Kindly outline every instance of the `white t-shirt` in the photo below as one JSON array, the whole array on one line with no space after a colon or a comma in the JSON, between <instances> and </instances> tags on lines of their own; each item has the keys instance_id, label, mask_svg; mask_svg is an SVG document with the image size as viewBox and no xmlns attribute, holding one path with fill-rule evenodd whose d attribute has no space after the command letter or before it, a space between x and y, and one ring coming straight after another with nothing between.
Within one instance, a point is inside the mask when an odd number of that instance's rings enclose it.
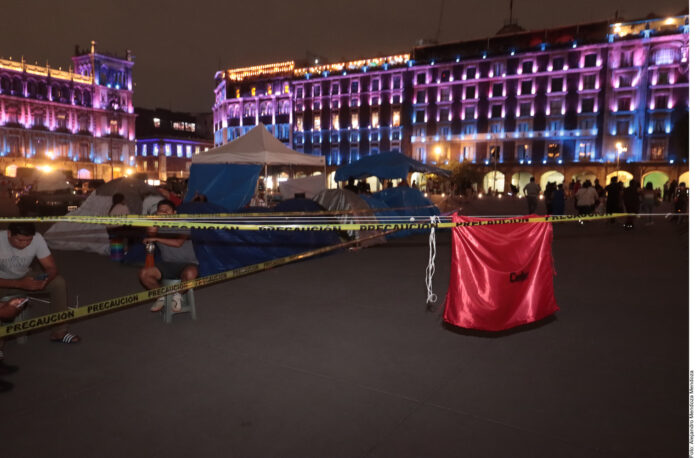
<instances>
[{"instance_id":1,"label":"white t-shirt","mask_svg":"<svg viewBox=\"0 0 696 458\"><path fill-rule=\"evenodd\" d=\"M29 272L31 263L35 258L42 259L50 255L52 255L42 235L38 233L34 235L31 243L23 249L18 249L10 245L8 237L8 230L0 231L0 278L5 279L19 279L24 277Z\"/></svg>"}]
</instances>

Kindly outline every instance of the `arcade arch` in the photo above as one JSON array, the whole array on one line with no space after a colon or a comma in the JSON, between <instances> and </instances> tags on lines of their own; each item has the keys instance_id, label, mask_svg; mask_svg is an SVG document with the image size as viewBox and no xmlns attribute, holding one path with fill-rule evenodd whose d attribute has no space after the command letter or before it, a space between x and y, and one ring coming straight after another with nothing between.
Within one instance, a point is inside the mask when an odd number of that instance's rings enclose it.
<instances>
[{"instance_id":1,"label":"arcade arch","mask_svg":"<svg viewBox=\"0 0 696 458\"><path fill-rule=\"evenodd\" d=\"M653 171L645 174L642 180L641 187L645 187L648 182L652 183L654 189L662 189L665 183L669 181L668 175L663 172L657 171Z\"/></svg>"},{"instance_id":2,"label":"arcade arch","mask_svg":"<svg viewBox=\"0 0 696 458\"><path fill-rule=\"evenodd\" d=\"M530 181L530 179L534 176L530 173L526 172L516 172L511 177L511 185L517 187L518 190L518 194L523 194L523 189Z\"/></svg>"},{"instance_id":3,"label":"arcade arch","mask_svg":"<svg viewBox=\"0 0 696 458\"><path fill-rule=\"evenodd\" d=\"M540 184L542 191L545 190L547 183L551 182L557 184L564 182L564 175L556 170L550 170L541 175Z\"/></svg>"},{"instance_id":4,"label":"arcade arch","mask_svg":"<svg viewBox=\"0 0 696 458\"><path fill-rule=\"evenodd\" d=\"M489 188L496 192L504 192L505 176L502 172L498 171L491 171L484 176L483 183L483 192L488 192Z\"/></svg>"},{"instance_id":5,"label":"arcade arch","mask_svg":"<svg viewBox=\"0 0 696 458\"><path fill-rule=\"evenodd\" d=\"M678 179L678 183L684 182L686 185L686 187L689 187L689 173L688 171L681 174Z\"/></svg>"},{"instance_id":6,"label":"arcade arch","mask_svg":"<svg viewBox=\"0 0 696 458\"><path fill-rule=\"evenodd\" d=\"M634 178L632 174L628 172L623 170L619 170L618 172L614 172L607 174L605 186L611 183L611 178L618 175L618 181L623 183L626 188L632 179Z\"/></svg>"}]
</instances>

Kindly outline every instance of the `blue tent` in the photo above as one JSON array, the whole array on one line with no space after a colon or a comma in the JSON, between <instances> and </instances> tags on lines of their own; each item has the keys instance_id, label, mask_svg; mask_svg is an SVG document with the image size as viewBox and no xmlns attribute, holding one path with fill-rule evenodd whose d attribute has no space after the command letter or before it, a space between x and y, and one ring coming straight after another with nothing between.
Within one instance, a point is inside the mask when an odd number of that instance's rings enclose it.
<instances>
[{"instance_id":1,"label":"blue tent","mask_svg":"<svg viewBox=\"0 0 696 458\"><path fill-rule=\"evenodd\" d=\"M345 181L351 178L359 179L374 176L380 179L406 179L408 174L412 172L432 173L444 176L449 176L451 172L430 165L421 163L398 152L392 151L363 157L363 158L355 162L341 166L336 171L334 179L336 182Z\"/></svg>"},{"instance_id":2,"label":"blue tent","mask_svg":"<svg viewBox=\"0 0 696 458\"><path fill-rule=\"evenodd\" d=\"M191 164L187 193L184 199L185 203L191 201L196 193L205 195L209 202L223 207L223 211L234 212L248 204L255 192L262 165L248 164Z\"/></svg>"},{"instance_id":3,"label":"blue tent","mask_svg":"<svg viewBox=\"0 0 696 458\"><path fill-rule=\"evenodd\" d=\"M398 187L386 189L378 193L373 194L372 197L387 204L393 214L400 216L431 216L440 215L439 209L427 198L419 191L410 187L398 186ZM405 230L397 232L392 236L405 236L418 233L429 232L426 228L425 230Z\"/></svg>"}]
</instances>

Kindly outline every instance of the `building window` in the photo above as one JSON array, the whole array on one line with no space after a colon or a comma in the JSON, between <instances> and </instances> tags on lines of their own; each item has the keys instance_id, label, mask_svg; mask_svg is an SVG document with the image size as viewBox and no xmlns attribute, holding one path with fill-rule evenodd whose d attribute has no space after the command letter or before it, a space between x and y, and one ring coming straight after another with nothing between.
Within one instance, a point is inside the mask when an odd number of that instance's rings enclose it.
<instances>
[{"instance_id":1,"label":"building window","mask_svg":"<svg viewBox=\"0 0 696 458\"><path fill-rule=\"evenodd\" d=\"M359 91L359 81L355 80L352 80L350 84L350 92L353 93L358 93Z\"/></svg>"},{"instance_id":2,"label":"building window","mask_svg":"<svg viewBox=\"0 0 696 458\"><path fill-rule=\"evenodd\" d=\"M313 110L316 111L320 111L321 109L321 101L314 101L313 104Z\"/></svg>"},{"instance_id":3,"label":"building window","mask_svg":"<svg viewBox=\"0 0 696 458\"><path fill-rule=\"evenodd\" d=\"M502 97L503 95L503 84L501 83L494 83L492 87L492 97Z\"/></svg>"},{"instance_id":4,"label":"building window","mask_svg":"<svg viewBox=\"0 0 696 458\"><path fill-rule=\"evenodd\" d=\"M396 109L392 111L392 127L399 127L400 125L400 110L399 110Z\"/></svg>"},{"instance_id":5,"label":"building window","mask_svg":"<svg viewBox=\"0 0 696 458\"><path fill-rule=\"evenodd\" d=\"M581 112L584 113L589 113L594 111L594 98L582 98L581 101Z\"/></svg>"},{"instance_id":6,"label":"building window","mask_svg":"<svg viewBox=\"0 0 696 458\"><path fill-rule=\"evenodd\" d=\"M176 147L177 158L178 157L183 157L183 147L181 144L177 144Z\"/></svg>"},{"instance_id":7,"label":"building window","mask_svg":"<svg viewBox=\"0 0 696 458\"><path fill-rule=\"evenodd\" d=\"M669 72L667 71L659 71L658 73L657 84L660 85L664 85L669 84Z\"/></svg>"},{"instance_id":8,"label":"building window","mask_svg":"<svg viewBox=\"0 0 696 458\"><path fill-rule=\"evenodd\" d=\"M517 127L517 131L521 133L525 133L529 131L529 123L527 122L519 122Z\"/></svg>"},{"instance_id":9,"label":"building window","mask_svg":"<svg viewBox=\"0 0 696 458\"><path fill-rule=\"evenodd\" d=\"M109 130L111 135L118 135L119 131L119 122L116 120L110 120L110 128Z\"/></svg>"},{"instance_id":10,"label":"building window","mask_svg":"<svg viewBox=\"0 0 696 458\"><path fill-rule=\"evenodd\" d=\"M314 130L321 130L321 120L320 115L314 115L313 122L313 126Z\"/></svg>"},{"instance_id":11,"label":"building window","mask_svg":"<svg viewBox=\"0 0 696 458\"><path fill-rule=\"evenodd\" d=\"M655 109L667 109L668 107L668 97L665 95L656 95L654 99L655 107Z\"/></svg>"},{"instance_id":12,"label":"building window","mask_svg":"<svg viewBox=\"0 0 696 458\"><path fill-rule=\"evenodd\" d=\"M591 74L589 75L583 75L582 79L583 85L583 89L586 90L594 89L595 88L596 80L596 76L595 74Z\"/></svg>"},{"instance_id":13,"label":"building window","mask_svg":"<svg viewBox=\"0 0 696 458\"><path fill-rule=\"evenodd\" d=\"M375 110L373 110L371 114L371 125L374 129L375 128L379 127L379 111Z\"/></svg>"},{"instance_id":14,"label":"building window","mask_svg":"<svg viewBox=\"0 0 696 458\"><path fill-rule=\"evenodd\" d=\"M587 119L586 117L586 119L582 119L579 121L579 125L580 129L585 130L589 130L594 129L595 125L595 120L591 118Z\"/></svg>"},{"instance_id":15,"label":"building window","mask_svg":"<svg viewBox=\"0 0 696 458\"><path fill-rule=\"evenodd\" d=\"M416 75L416 84L425 84L426 82L426 73L422 72Z\"/></svg>"},{"instance_id":16,"label":"building window","mask_svg":"<svg viewBox=\"0 0 696 458\"><path fill-rule=\"evenodd\" d=\"M474 86L467 86L465 89L465 98L468 99L475 99L476 97L476 87Z\"/></svg>"},{"instance_id":17,"label":"building window","mask_svg":"<svg viewBox=\"0 0 696 458\"><path fill-rule=\"evenodd\" d=\"M191 158L192 154L192 149L191 145L187 145L186 148L186 156L187 158Z\"/></svg>"},{"instance_id":18,"label":"building window","mask_svg":"<svg viewBox=\"0 0 696 458\"><path fill-rule=\"evenodd\" d=\"M400 104L401 102L401 95L393 95L392 98L392 104Z\"/></svg>"},{"instance_id":19,"label":"building window","mask_svg":"<svg viewBox=\"0 0 696 458\"><path fill-rule=\"evenodd\" d=\"M563 126L563 122L559 120L554 120L549 122L549 130L556 132L562 130Z\"/></svg>"},{"instance_id":20,"label":"building window","mask_svg":"<svg viewBox=\"0 0 696 458\"><path fill-rule=\"evenodd\" d=\"M331 95L336 95L340 94L340 86L338 82L335 82L331 84Z\"/></svg>"},{"instance_id":21,"label":"building window","mask_svg":"<svg viewBox=\"0 0 696 458\"><path fill-rule=\"evenodd\" d=\"M370 101L370 105L374 106L375 105L379 105L380 103L380 97L378 96L374 96L376 97L371 97Z\"/></svg>"},{"instance_id":22,"label":"building window","mask_svg":"<svg viewBox=\"0 0 696 458\"><path fill-rule=\"evenodd\" d=\"M466 79L468 80L477 78L476 77L476 67L472 67L474 66L470 67L467 67L466 72Z\"/></svg>"},{"instance_id":23,"label":"building window","mask_svg":"<svg viewBox=\"0 0 696 458\"><path fill-rule=\"evenodd\" d=\"M440 101L446 102L451 100L451 89L449 88L443 88L441 89L440 90Z\"/></svg>"},{"instance_id":24,"label":"building window","mask_svg":"<svg viewBox=\"0 0 696 458\"><path fill-rule=\"evenodd\" d=\"M421 123L425 122L425 110L421 110L423 109L419 110L416 110L415 113L415 122L417 123Z\"/></svg>"},{"instance_id":25,"label":"building window","mask_svg":"<svg viewBox=\"0 0 696 458\"><path fill-rule=\"evenodd\" d=\"M597 65L597 54L586 54L584 58L584 67L596 67Z\"/></svg>"},{"instance_id":26,"label":"building window","mask_svg":"<svg viewBox=\"0 0 696 458\"><path fill-rule=\"evenodd\" d=\"M379 132L371 132L369 136L369 138L370 142L375 143L379 141L380 139L380 137Z\"/></svg>"},{"instance_id":27,"label":"building window","mask_svg":"<svg viewBox=\"0 0 696 458\"><path fill-rule=\"evenodd\" d=\"M392 88L395 89L400 89L401 87L401 77L400 75L396 75L392 77Z\"/></svg>"},{"instance_id":28,"label":"building window","mask_svg":"<svg viewBox=\"0 0 696 458\"><path fill-rule=\"evenodd\" d=\"M166 145L165 143L165 156L169 157L170 155L171 157L171 145L167 143Z\"/></svg>"},{"instance_id":29,"label":"building window","mask_svg":"<svg viewBox=\"0 0 696 458\"><path fill-rule=\"evenodd\" d=\"M522 81L520 85L520 94L523 95L530 95L532 92L532 80L525 80L527 81Z\"/></svg>"},{"instance_id":30,"label":"building window","mask_svg":"<svg viewBox=\"0 0 696 458\"><path fill-rule=\"evenodd\" d=\"M519 108L520 116L522 117L526 117L531 116L531 102L528 102L524 103L520 103Z\"/></svg>"},{"instance_id":31,"label":"building window","mask_svg":"<svg viewBox=\"0 0 696 458\"><path fill-rule=\"evenodd\" d=\"M502 116L502 105L496 104L498 105L492 105L491 108L491 117L494 118L501 118Z\"/></svg>"},{"instance_id":32,"label":"building window","mask_svg":"<svg viewBox=\"0 0 696 458\"><path fill-rule=\"evenodd\" d=\"M352 114L351 112L351 127L354 129L358 129L359 127L359 123L358 114L357 112L353 112Z\"/></svg>"},{"instance_id":33,"label":"building window","mask_svg":"<svg viewBox=\"0 0 696 458\"><path fill-rule=\"evenodd\" d=\"M631 75L625 73L618 76L618 86L622 88L629 87L630 87L632 82L632 78Z\"/></svg>"},{"instance_id":34,"label":"building window","mask_svg":"<svg viewBox=\"0 0 696 458\"><path fill-rule=\"evenodd\" d=\"M297 99L300 99L304 97L304 91L302 87L297 87L295 91L295 95Z\"/></svg>"},{"instance_id":35,"label":"building window","mask_svg":"<svg viewBox=\"0 0 696 458\"><path fill-rule=\"evenodd\" d=\"M556 159L560 158L560 145L557 143L549 143L547 147L547 157L550 159Z\"/></svg>"},{"instance_id":36,"label":"building window","mask_svg":"<svg viewBox=\"0 0 696 458\"><path fill-rule=\"evenodd\" d=\"M623 51L622 53L621 51L620 62L620 66L623 67L632 67L633 65L633 51Z\"/></svg>"},{"instance_id":37,"label":"building window","mask_svg":"<svg viewBox=\"0 0 696 458\"><path fill-rule=\"evenodd\" d=\"M551 100L549 104L549 114L555 116L560 115L562 114L562 110L563 104L562 100Z\"/></svg>"},{"instance_id":38,"label":"building window","mask_svg":"<svg viewBox=\"0 0 696 458\"><path fill-rule=\"evenodd\" d=\"M526 160L528 156L529 145L525 144L518 144L516 148L516 156L518 160Z\"/></svg>"},{"instance_id":39,"label":"building window","mask_svg":"<svg viewBox=\"0 0 696 458\"><path fill-rule=\"evenodd\" d=\"M489 159L494 162L498 161L502 161L501 153L500 149L501 149L499 145L493 145L489 147Z\"/></svg>"},{"instance_id":40,"label":"building window","mask_svg":"<svg viewBox=\"0 0 696 458\"><path fill-rule=\"evenodd\" d=\"M651 143L649 155L649 159L655 161L660 160L664 160L664 155L665 147L664 143Z\"/></svg>"},{"instance_id":41,"label":"building window","mask_svg":"<svg viewBox=\"0 0 696 458\"><path fill-rule=\"evenodd\" d=\"M489 132L494 134L502 132L501 131L501 124L497 122L490 124L490 128Z\"/></svg>"},{"instance_id":42,"label":"building window","mask_svg":"<svg viewBox=\"0 0 696 458\"><path fill-rule=\"evenodd\" d=\"M617 103L618 111L630 111L631 109L631 98L629 97L623 97L619 98Z\"/></svg>"},{"instance_id":43,"label":"building window","mask_svg":"<svg viewBox=\"0 0 696 458\"><path fill-rule=\"evenodd\" d=\"M426 103L426 91L424 90L418 90L416 94L416 103Z\"/></svg>"},{"instance_id":44,"label":"building window","mask_svg":"<svg viewBox=\"0 0 696 458\"><path fill-rule=\"evenodd\" d=\"M350 143L354 144L359 142L359 133L355 132L351 132L349 137Z\"/></svg>"},{"instance_id":45,"label":"building window","mask_svg":"<svg viewBox=\"0 0 696 458\"><path fill-rule=\"evenodd\" d=\"M477 132L476 125L474 124L466 124L464 128L464 132L466 135L470 135L478 133Z\"/></svg>"},{"instance_id":46,"label":"building window","mask_svg":"<svg viewBox=\"0 0 696 458\"><path fill-rule=\"evenodd\" d=\"M359 105L359 99L357 98L351 98L350 103L350 107L358 107Z\"/></svg>"},{"instance_id":47,"label":"building window","mask_svg":"<svg viewBox=\"0 0 696 458\"><path fill-rule=\"evenodd\" d=\"M675 50L671 48L662 48L664 49L659 49L653 52L653 61L654 65L669 65L675 62L677 57L676 54L677 54Z\"/></svg>"},{"instance_id":48,"label":"building window","mask_svg":"<svg viewBox=\"0 0 696 458\"><path fill-rule=\"evenodd\" d=\"M625 120L620 120L616 122L616 131L617 135L621 135L624 136L629 134L629 125L630 125L629 121Z\"/></svg>"},{"instance_id":49,"label":"building window","mask_svg":"<svg viewBox=\"0 0 696 458\"><path fill-rule=\"evenodd\" d=\"M579 160L587 160L592 158L593 152L593 142L589 141L582 141L578 143L578 147L577 151Z\"/></svg>"},{"instance_id":50,"label":"building window","mask_svg":"<svg viewBox=\"0 0 696 458\"><path fill-rule=\"evenodd\" d=\"M552 70L555 71L563 70L564 64L564 58L562 57L554 57L552 61Z\"/></svg>"},{"instance_id":51,"label":"building window","mask_svg":"<svg viewBox=\"0 0 696 458\"><path fill-rule=\"evenodd\" d=\"M451 75L451 71L449 70L442 70L440 76L440 82L446 82L450 81Z\"/></svg>"},{"instance_id":52,"label":"building window","mask_svg":"<svg viewBox=\"0 0 696 458\"><path fill-rule=\"evenodd\" d=\"M318 97L321 96L321 86L319 85L314 85L313 88L313 95L314 97Z\"/></svg>"},{"instance_id":53,"label":"building window","mask_svg":"<svg viewBox=\"0 0 696 458\"><path fill-rule=\"evenodd\" d=\"M522 64L522 73L525 74L529 74L533 73L533 67L534 65L533 61L524 61Z\"/></svg>"},{"instance_id":54,"label":"building window","mask_svg":"<svg viewBox=\"0 0 696 458\"><path fill-rule=\"evenodd\" d=\"M464 109L464 119L467 120L471 120L475 119L475 114L476 110L475 106L466 106Z\"/></svg>"},{"instance_id":55,"label":"building window","mask_svg":"<svg viewBox=\"0 0 696 458\"><path fill-rule=\"evenodd\" d=\"M337 113L332 113L332 122L331 122L333 130L339 130L340 128L339 118L339 114Z\"/></svg>"},{"instance_id":56,"label":"building window","mask_svg":"<svg viewBox=\"0 0 696 458\"><path fill-rule=\"evenodd\" d=\"M496 77L501 76L503 76L505 71L505 66L503 62L494 62L492 68L492 76Z\"/></svg>"},{"instance_id":57,"label":"building window","mask_svg":"<svg viewBox=\"0 0 696 458\"><path fill-rule=\"evenodd\" d=\"M552 78L551 81L551 92L562 92L563 90L563 78Z\"/></svg>"},{"instance_id":58,"label":"building window","mask_svg":"<svg viewBox=\"0 0 696 458\"><path fill-rule=\"evenodd\" d=\"M153 125L156 129L157 128L161 127L161 122L160 118L154 117L153 120Z\"/></svg>"},{"instance_id":59,"label":"building window","mask_svg":"<svg viewBox=\"0 0 696 458\"><path fill-rule=\"evenodd\" d=\"M297 131L302 132L304 129L303 122L303 118L301 117L297 117L295 123L295 127Z\"/></svg>"},{"instance_id":60,"label":"building window","mask_svg":"<svg viewBox=\"0 0 696 458\"><path fill-rule=\"evenodd\" d=\"M371 91L379 91L380 89L380 80L376 78L371 80Z\"/></svg>"},{"instance_id":61,"label":"building window","mask_svg":"<svg viewBox=\"0 0 696 458\"><path fill-rule=\"evenodd\" d=\"M664 134L665 132L665 119L663 118L655 118L653 122L653 132L657 134ZM617 133L618 131L618 122L617 124Z\"/></svg>"},{"instance_id":62,"label":"building window","mask_svg":"<svg viewBox=\"0 0 696 458\"><path fill-rule=\"evenodd\" d=\"M446 122L450 120L450 109L448 108L440 108L438 113L439 115L439 121L442 122Z\"/></svg>"}]
</instances>

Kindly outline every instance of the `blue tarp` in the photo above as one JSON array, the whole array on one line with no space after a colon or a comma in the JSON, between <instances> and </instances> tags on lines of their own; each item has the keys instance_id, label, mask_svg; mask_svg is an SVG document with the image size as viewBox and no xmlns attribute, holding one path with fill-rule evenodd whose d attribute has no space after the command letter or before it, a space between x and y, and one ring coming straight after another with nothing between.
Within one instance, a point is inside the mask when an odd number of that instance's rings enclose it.
<instances>
[{"instance_id":1,"label":"blue tarp","mask_svg":"<svg viewBox=\"0 0 696 458\"><path fill-rule=\"evenodd\" d=\"M234 212L248 204L255 192L262 165L232 164L191 164L187 193L184 199L185 203L189 201L198 193L205 195L210 203L214 203L223 207L222 212ZM176 211L183 213L180 209Z\"/></svg>"},{"instance_id":2,"label":"blue tarp","mask_svg":"<svg viewBox=\"0 0 696 458\"><path fill-rule=\"evenodd\" d=\"M389 205L385 202L371 195L359 194L359 197L363 199L372 209L379 209L382 211L375 211L374 214L377 219L380 223L388 223L393 222L393 217L399 216L399 213L389 209ZM400 231L386 236L388 239L400 236Z\"/></svg>"},{"instance_id":3,"label":"blue tarp","mask_svg":"<svg viewBox=\"0 0 696 458\"><path fill-rule=\"evenodd\" d=\"M339 233L332 231L244 231L192 229L191 236L199 263L199 275L204 276L287 256L326 246L340 243ZM276 207L274 211L282 212L293 211L318 211L322 209L318 204L307 199L291 199ZM183 204L176 210L181 213L196 214L218 213L227 211L220 206L209 203L192 202ZM240 210L241 213L274 213L266 208L253 207ZM290 224L301 221L288 218L281 221ZM302 222L308 222L304 218Z\"/></svg>"},{"instance_id":4,"label":"blue tarp","mask_svg":"<svg viewBox=\"0 0 696 458\"><path fill-rule=\"evenodd\" d=\"M440 215L439 209L427 198L418 190L403 186L393 188L389 188L372 195L373 198L383 202L390 208L392 213L399 216L429 216ZM420 233L425 233L429 231L426 229L422 230L406 230L397 232L393 235L400 237Z\"/></svg>"},{"instance_id":5,"label":"blue tarp","mask_svg":"<svg viewBox=\"0 0 696 458\"><path fill-rule=\"evenodd\" d=\"M430 165L421 163L398 152L393 151L367 156L355 162L341 166L336 170L334 179L336 182L345 181L351 178L359 179L374 176L380 179L406 179L409 172L413 172L432 173L445 176L449 176L450 172Z\"/></svg>"}]
</instances>

